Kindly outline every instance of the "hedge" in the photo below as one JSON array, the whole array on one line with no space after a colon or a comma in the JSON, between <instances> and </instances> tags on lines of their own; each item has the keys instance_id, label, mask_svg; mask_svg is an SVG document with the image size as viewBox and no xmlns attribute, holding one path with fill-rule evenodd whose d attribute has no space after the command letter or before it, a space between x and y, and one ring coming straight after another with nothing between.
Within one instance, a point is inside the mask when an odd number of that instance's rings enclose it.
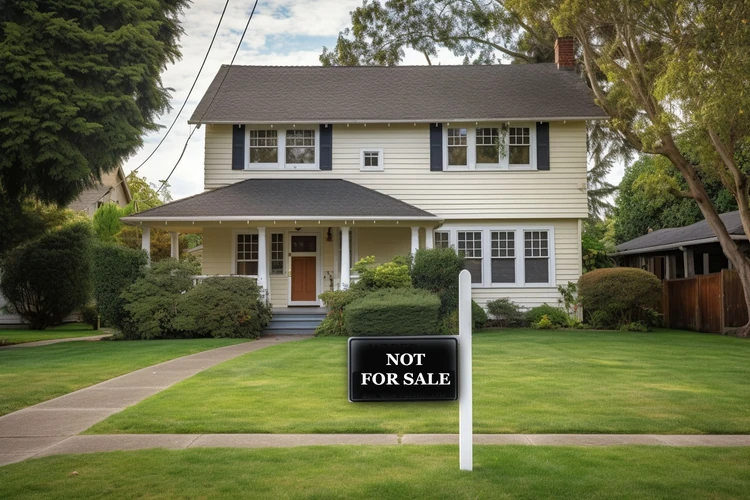
<instances>
[{"instance_id":1,"label":"hedge","mask_svg":"<svg viewBox=\"0 0 750 500\"><path fill-rule=\"evenodd\" d=\"M648 312L657 306L662 294L662 282L654 275L644 270L633 268L612 268L595 270L585 274L580 279L578 285L578 296L584 311L587 322L598 328L614 328L629 324L636 321L645 321L653 315Z\"/></svg>"},{"instance_id":2,"label":"hedge","mask_svg":"<svg viewBox=\"0 0 750 500\"><path fill-rule=\"evenodd\" d=\"M349 288L351 289L324 292L319 297L329 310L326 316L318 326L315 331L315 336L348 336L344 321L344 307L356 300L364 296L368 293L362 290Z\"/></svg>"},{"instance_id":3,"label":"hedge","mask_svg":"<svg viewBox=\"0 0 750 500\"><path fill-rule=\"evenodd\" d=\"M32 329L43 329L60 323L66 316L83 307L89 302L92 290L91 271L91 249L93 242L93 232L89 223L75 223L45 234L11 250L3 261L0 276L0 289L14 312L29 322Z\"/></svg>"},{"instance_id":4,"label":"hedge","mask_svg":"<svg viewBox=\"0 0 750 500\"><path fill-rule=\"evenodd\" d=\"M464 268L464 260L451 248L435 248L433 249L421 249L416 252L412 268L412 282L414 287L437 294L441 302L441 316L447 315L458 308L458 275Z\"/></svg>"},{"instance_id":5,"label":"hedge","mask_svg":"<svg viewBox=\"0 0 750 500\"><path fill-rule=\"evenodd\" d=\"M147 261L146 252L112 244L101 244L94 247L93 256L93 266L94 296L97 308L103 323L108 326L114 326L122 331L127 314L124 308L125 302L121 295L124 290L144 275L144 271Z\"/></svg>"},{"instance_id":6,"label":"hedge","mask_svg":"<svg viewBox=\"0 0 750 500\"><path fill-rule=\"evenodd\" d=\"M384 289L373 292L347 305L344 310L345 325L350 336L389 336L412 335L430 335L439 333L440 299L435 295L424 290L401 288L403 289Z\"/></svg>"}]
</instances>

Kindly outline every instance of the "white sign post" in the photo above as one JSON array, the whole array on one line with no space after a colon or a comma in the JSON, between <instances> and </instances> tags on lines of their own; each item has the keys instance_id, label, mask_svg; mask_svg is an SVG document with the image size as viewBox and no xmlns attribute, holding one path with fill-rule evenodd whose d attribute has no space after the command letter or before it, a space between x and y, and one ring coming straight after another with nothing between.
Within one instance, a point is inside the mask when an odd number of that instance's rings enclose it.
<instances>
[{"instance_id":1,"label":"white sign post","mask_svg":"<svg viewBox=\"0 0 750 500\"><path fill-rule=\"evenodd\" d=\"M459 381L459 440L460 470L473 470L473 425L472 392L472 333L471 288L471 276L469 270L462 270L459 275L459 325L458 346L459 354L458 359Z\"/></svg>"}]
</instances>

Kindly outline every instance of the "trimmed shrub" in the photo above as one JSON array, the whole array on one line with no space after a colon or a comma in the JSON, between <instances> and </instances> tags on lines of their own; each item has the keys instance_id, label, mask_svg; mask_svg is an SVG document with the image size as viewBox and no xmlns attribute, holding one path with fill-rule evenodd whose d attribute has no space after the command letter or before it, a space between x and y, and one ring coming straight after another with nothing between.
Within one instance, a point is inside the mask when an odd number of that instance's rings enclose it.
<instances>
[{"instance_id":1,"label":"trimmed shrub","mask_svg":"<svg viewBox=\"0 0 750 500\"><path fill-rule=\"evenodd\" d=\"M545 314L541 316L539 321L533 324L534 328L545 330L546 329L555 329L559 327L559 325L554 324L552 320L550 319L548 315Z\"/></svg>"},{"instance_id":2,"label":"trimmed shrub","mask_svg":"<svg viewBox=\"0 0 750 500\"><path fill-rule=\"evenodd\" d=\"M475 331L485 327L488 322L488 318L487 314L483 308L479 304L472 300L471 305L472 315L473 331Z\"/></svg>"},{"instance_id":3,"label":"trimmed shrub","mask_svg":"<svg viewBox=\"0 0 750 500\"><path fill-rule=\"evenodd\" d=\"M526 325L526 316L521 306L516 304L507 298L502 298L487 302L487 308L490 315L500 323L500 326L507 327L517 327Z\"/></svg>"},{"instance_id":4,"label":"trimmed shrub","mask_svg":"<svg viewBox=\"0 0 750 500\"><path fill-rule=\"evenodd\" d=\"M330 311L315 331L315 336L348 336L344 321L344 307L348 304L366 295L366 292L355 289L330 291L322 293L319 297Z\"/></svg>"},{"instance_id":5,"label":"trimmed shrub","mask_svg":"<svg viewBox=\"0 0 750 500\"><path fill-rule=\"evenodd\" d=\"M0 289L7 300L12 310L29 322L32 329L44 329L59 323L68 315L86 305L90 301L92 287L91 272L91 253L93 234L89 223L78 222L45 234L10 251L3 262L0 277Z\"/></svg>"},{"instance_id":6,"label":"trimmed shrub","mask_svg":"<svg viewBox=\"0 0 750 500\"><path fill-rule=\"evenodd\" d=\"M171 259L156 263L146 270L145 275L137 280L121 294L124 302L123 308L128 315L123 325L122 331L124 338L137 339L172 338L180 336L178 331L174 329L173 322L177 312L177 304L182 294L193 288L192 277L196 272L196 267L189 263L176 261Z\"/></svg>"},{"instance_id":7,"label":"trimmed shrub","mask_svg":"<svg viewBox=\"0 0 750 500\"><path fill-rule=\"evenodd\" d=\"M375 290L385 288L410 288L412 284L409 268L408 260L402 257L396 257L391 261L375 267L375 256L368 256L358 261L352 268L353 272L359 276L358 281L351 287L356 290Z\"/></svg>"},{"instance_id":8,"label":"trimmed shrub","mask_svg":"<svg viewBox=\"0 0 750 500\"><path fill-rule=\"evenodd\" d=\"M459 315L458 310L455 310L442 317L440 324L440 333L444 335L457 335L459 332ZM473 300L472 301L472 332L475 333L480 329L485 327L489 321L486 313L482 307Z\"/></svg>"},{"instance_id":9,"label":"trimmed shrub","mask_svg":"<svg viewBox=\"0 0 750 500\"><path fill-rule=\"evenodd\" d=\"M653 316L646 310L657 304L661 297L662 291L661 281L654 275L644 270L633 268L612 268L595 270L585 274L580 278L578 286L578 294L587 321L597 328L615 328L637 321L646 321L648 316Z\"/></svg>"},{"instance_id":10,"label":"trimmed shrub","mask_svg":"<svg viewBox=\"0 0 750 500\"><path fill-rule=\"evenodd\" d=\"M147 260L145 252L117 245L94 245L93 254L93 270L94 296L102 322L108 326L113 326L122 330L128 315L124 309L125 300L121 296L123 291L143 275Z\"/></svg>"},{"instance_id":11,"label":"trimmed shrub","mask_svg":"<svg viewBox=\"0 0 750 500\"><path fill-rule=\"evenodd\" d=\"M440 301L437 296L424 290L403 289L384 289L373 292L347 305L344 309L345 324L349 335L357 336L431 335L439 333L439 321Z\"/></svg>"},{"instance_id":12,"label":"trimmed shrub","mask_svg":"<svg viewBox=\"0 0 750 500\"><path fill-rule=\"evenodd\" d=\"M566 312L563 309L545 304L532 308L526 314L526 322L532 325L538 324L544 316L554 325L560 327L567 327L570 322L570 318Z\"/></svg>"},{"instance_id":13,"label":"trimmed shrub","mask_svg":"<svg viewBox=\"0 0 750 500\"><path fill-rule=\"evenodd\" d=\"M416 252L412 268L412 282L414 287L426 290L439 296L441 304L440 312L442 317L458 308L458 275L464 268L464 260L451 248L435 248L433 249L421 249Z\"/></svg>"},{"instance_id":14,"label":"trimmed shrub","mask_svg":"<svg viewBox=\"0 0 750 500\"><path fill-rule=\"evenodd\" d=\"M262 297L261 290L255 280L241 277L209 277L179 297L177 304L177 313L172 323L173 328L185 337L246 338L258 338L272 317L271 308Z\"/></svg>"}]
</instances>

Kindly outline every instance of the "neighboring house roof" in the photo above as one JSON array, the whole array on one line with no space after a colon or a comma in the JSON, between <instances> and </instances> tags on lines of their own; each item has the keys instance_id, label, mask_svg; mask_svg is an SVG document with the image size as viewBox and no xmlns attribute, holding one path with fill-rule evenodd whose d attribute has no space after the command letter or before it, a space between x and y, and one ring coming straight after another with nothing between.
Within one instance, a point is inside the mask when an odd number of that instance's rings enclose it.
<instances>
[{"instance_id":1,"label":"neighboring house roof","mask_svg":"<svg viewBox=\"0 0 750 500\"><path fill-rule=\"evenodd\" d=\"M559 70L553 62L544 64L496 65L362 67L324 67L222 66L188 123L284 123L415 122L520 120L606 119L607 115L595 104L593 95L582 78L574 71Z\"/></svg>"},{"instance_id":2,"label":"neighboring house roof","mask_svg":"<svg viewBox=\"0 0 750 500\"><path fill-rule=\"evenodd\" d=\"M688 226L673 228L666 228L655 231L616 246L616 251L614 255L621 255L650 252L654 251L675 249L681 246L687 246L706 243L716 242L717 238L705 220ZM738 211L721 214L720 217L733 239L747 240Z\"/></svg>"},{"instance_id":3,"label":"neighboring house roof","mask_svg":"<svg viewBox=\"0 0 750 500\"><path fill-rule=\"evenodd\" d=\"M438 220L437 216L394 198L351 182L337 179L250 179L172 202L122 219L126 221L171 220L259 220L367 219L423 219Z\"/></svg>"},{"instance_id":4,"label":"neighboring house roof","mask_svg":"<svg viewBox=\"0 0 750 500\"><path fill-rule=\"evenodd\" d=\"M82 192L77 199L70 203L67 208L77 212L86 210L101 200L112 190L117 188L117 186L122 186L126 199L126 203L130 203L132 197L122 167L119 165L116 171L102 177L102 181L98 184L87 189Z\"/></svg>"}]
</instances>

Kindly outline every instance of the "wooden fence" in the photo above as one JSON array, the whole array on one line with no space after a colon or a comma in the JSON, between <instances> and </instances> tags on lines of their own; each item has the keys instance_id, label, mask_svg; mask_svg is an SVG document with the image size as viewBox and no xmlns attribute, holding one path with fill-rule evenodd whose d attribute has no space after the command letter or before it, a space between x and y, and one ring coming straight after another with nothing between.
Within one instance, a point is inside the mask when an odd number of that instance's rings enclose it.
<instances>
[{"instance_id":1,"label":"wooden fence","mask_svg":"<svg viewBox=\"0 0 750 500\"><path fill-rule=\"evenodd\" d=\"M743 326L748 320L742 287L736 271L730 270L723 270L719 273L697 276L692 278L664 280L663 314L665 327L711 333L725 333L727 329Z\"/></svg>"}]
</instances>

